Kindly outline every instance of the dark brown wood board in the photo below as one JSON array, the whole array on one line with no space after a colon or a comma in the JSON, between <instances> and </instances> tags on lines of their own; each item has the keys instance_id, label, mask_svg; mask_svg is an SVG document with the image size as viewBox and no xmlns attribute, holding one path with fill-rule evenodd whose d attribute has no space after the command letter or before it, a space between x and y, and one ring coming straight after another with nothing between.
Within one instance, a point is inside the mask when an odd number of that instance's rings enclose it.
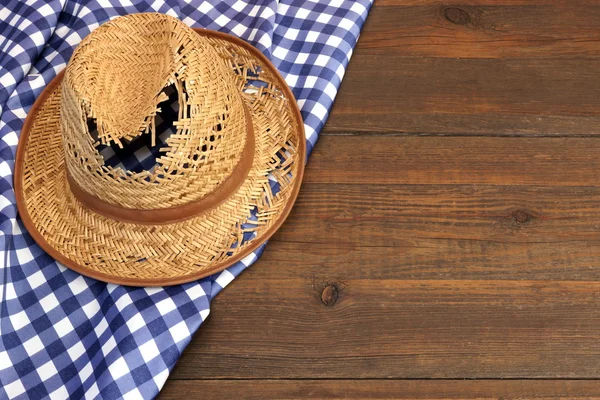
<instances>
[{"instance_id":1,"label":"dark brown wood board","mask_svg":"<svg viewBox=\"0 0 600 400\"><path fill-rule=\"evenodd\" d=\"M159 398L255 398L268 399L331 398L468 398L600 398L600 2L589 0L467 0L456 3L427 0L376 0L348 69L328 123L310 159L298 201L287 222L274 237L260 260L223 291L212 303L211 314L180 359Z\"/></svg>"},{"instance_id":2,"label":"dark brown wood board","mask_svg":"<svg viewBox=\"0 0 600 400\"><path fill-rule=\"evenodd\" d=\"M348 399L487 399L510 398L555 399L571 397L578 398L600 397L600 388L594 382L573 380L555 381L538 381L516 380L502 381L496 380L482 381L414 380L259 380L253 383L252 388L249 390L247 381L206 380L201 383L189 381L169 381L162 393L162 399L181 399L183 394L188 398L212 399L217 398L240 399L251 397L257 398L298 399L310 398L315 399L341 398Z\"/></svg>"},{"instance_id":3,"label":"dark brown wood board","mask_svg":"<svg viewBox=\"0 0 600 400\"><path fill-rule=\"evenodd\" d=\"M327 126L327 132L354 132L419 134L506 135L598 135L600 86L597 82L597 72L600 66L600 3L592 1L479 0L461 2L457 5L436 1L399 1L381 0L373 7L354 55Z\"/></svg>"}]
</instances>

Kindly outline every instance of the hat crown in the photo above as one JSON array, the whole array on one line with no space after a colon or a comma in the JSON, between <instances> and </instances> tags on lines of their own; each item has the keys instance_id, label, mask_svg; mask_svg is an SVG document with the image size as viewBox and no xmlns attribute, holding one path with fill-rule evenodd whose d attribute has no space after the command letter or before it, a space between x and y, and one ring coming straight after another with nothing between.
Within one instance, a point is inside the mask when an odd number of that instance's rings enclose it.
<instances>
[{"instance_id":1,"label":"hat crown","mask_svg":"<svg viewBox=\"0 0 600 400\"><path fill-rule=\"evenodd\" d=\"M246 142L249 126L237 79L232 69L214 49L210 42L177 19L162 14L135 14L115 19L101 26L84 39L75 51L66 70L62 85L61 112L61 125L66 164L70 179L84 191L102 201L119 207L135 209L156 209L176 207L200 200L216 190L231 176L240 161ZM166 146L160 150L156 166L150 171L134 172L108 166L97 148L101 144L123 146L140 135L157 135L155 118L167 96L163 90L172 85L177 92L179 108L172 135L166 139ZM97 132L91 132L90 125L97 126Z\"/></svg>"}]
</instances>

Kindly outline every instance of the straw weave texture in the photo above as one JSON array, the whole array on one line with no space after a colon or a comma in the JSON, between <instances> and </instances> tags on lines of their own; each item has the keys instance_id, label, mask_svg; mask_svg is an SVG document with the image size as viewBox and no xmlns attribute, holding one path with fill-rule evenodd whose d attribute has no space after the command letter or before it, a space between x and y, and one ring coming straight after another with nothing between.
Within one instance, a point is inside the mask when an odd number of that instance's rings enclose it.
<instances>
[{"instance_id":1,"label":"straw weave texture","mask_svg":"<svg viewBox=\"0 0 600 400\"><path fill-rule=\"evenodd\" d=\"M132 279L138 284L213 273L216 265L228 266L228 261L247 253L263 241L269 228L281 222L284 210L296 196L305 156L302 123L297 116L295 100L286 95L282 78L249 49L233 41L206 33L198 34L175 19L157 14L140 14L119 18L101 27L85 39L76 51L61 84L56 86L38 110L27 137L21 180L26 212L46 244L86 270L117 278ZM159 225L126 223L111 219L85 208L73 195L67 182L67 170L82 188L108 202L124 207L157 209L185 203L209 194L229 175L236 164L245 143L246 123L243 105L249 110L254 131L255 151L252 166L240 188L214 208L182 222ZM139 135L154 134L153 119L163 98L163 88L174 84L179 94L179 118L176 131L167 141L167 147L153 170L135 173L105 166L96 146L110 142L124 145ZM97 137L89 130L89 118L96 121ZM110 94L116 92L122 101L115 102Z\"/></svg>"},{"instance_id":2,"label":"straw weave texture","mask_svg":"<svg viewBox=\"0 0 600 400\"><path fill-rule=\"evenodd\" d=\"M177 19L153 14L140 14L117 19L102 26L82 41L72 57L62 84L61 121L68 170L76 183L87 192L109 203L128 208L146 209L167 208L197 200L210 193L231 174L245 145L246 123L240 92L236 85L236 78L217 54L212 45ZM156 135L155 116L167 98L164 89L171 84L177 89L179 104L179 117L175 124L176 132L169 138L153 171L133 172L107 166L96 147L100 144L109 145L112 141L120 147L142 134ZM97 126L97 137L83 133L88 131L88 121Z\"/></svg>"}]
</instances>

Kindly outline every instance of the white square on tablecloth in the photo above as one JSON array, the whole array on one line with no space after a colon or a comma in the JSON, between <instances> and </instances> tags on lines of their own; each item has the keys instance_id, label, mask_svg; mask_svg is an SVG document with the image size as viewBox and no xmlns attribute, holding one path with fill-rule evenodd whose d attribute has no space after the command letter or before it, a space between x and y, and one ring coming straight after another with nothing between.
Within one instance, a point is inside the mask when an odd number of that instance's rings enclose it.
<instances>
[{"instance_id":1,"label":"white square on tablecloth","mask_svg":"<svg viewBox=\"0 0 600 400\"><path fill-rule=\"evenodd\" d=\"M164 316L165 315L170 312L176 309L177 307L173 300L169 297L162 300L156 304L156 306L160 314Z\"/></svg>"},{"instance_id":2,"label":"white square on tablecloth","mask_svg":"<svg viewBox=\"0 0 600 400\"><path fill-rule=\"evenodd\" d=\"M150 338L150 340L139 347L139 350L141 354L143 359L146 363L153 359L159 355L160 355L160 351L157 346L154 340Z\"/></svg>"},{"instance_id":3,"label":"white square on tablecloth","mask_svg":"<svg viewBox=\"0 0 600 400\"><path fill-rule=\"evenodd\" d=\"M146 325L146 324L143 318L140 314L136 314L133 316L128 320L127 320L126 324L130 332L133 333L140 329L141 328Z\"/></svg>"},{"instance_id":4,"label":"white square on tablecloth","mask_svg":"<svg viewBox=\"0 0 600 400\"><path fill-rule=\"evenodd\" d=\"M93 368L91 362L88 362L80 371L80 375L79 373L82 382L84 382L91 376L93 372Z\"/></svg>"},{"instance_id":5,"label":"white square on tablecloth","mask_svg":"<svg viewBox=\"0 0 600 400\"><path fill-rule=\"evenodd\" d=\"M13 315L10 315L9 318L14 330L17 331L26 326L30 324L30 320L29 319L26 312L23 310L18 313Z\"/></svg>"},{"instance_id":6,"label":"white square on tablecloth","mask_svg":"<svg viewBox=\"0 0 600 400\"><path fill-rule=\"evenodd\" d=\"M102 348L102 353L106 356L115 348L117 344L115 339L114 336L112 336L102 345L101 350Z\"/></svg>"},{"instance_id":7,"label":"white square on tablecloth","mask_svg":"<svg viewBox=\"0 0 600 400\"><path fill-rule=\"evenodd\" d=\"M60 304L53 292L49 293L49 294L39 301L39 303L42 307L45 313L48 313Z\"/></svg>"},{"instance_id":8,"label":"white square on tablecloth","mask_svg":"<svg viewBox=\"0 0 600 400\"><path fill-rule=\"evenodd\" d=\"M88 399L96 399L99 393L99 390L96 382L93 383L93 384L88 390L85 394L85 398Z\"/></svg>"},{"instance_id":9,"label":"white square on tablecloth","mask_svg":"<svg viewBox=\"0 0 600 400\"><path fill-rule=\"evenodd\" d=\"M68 283L70 289L74 296L75 295L79 294L88 288L88 286L83 276L78 276L77 278L72 281Z\"/></svg>"},{"instance_id":10,"label":"white square on tablecloth","mask_svg":"<svg viewBox=\"0 0 600 400\"><path fill-rule=\"evenodd\" d=\"M215 281L223 288L227 286L234 278L234 276L227 270L223 270Z\"/></svg>"},{"instance_id":11,"label":"white square on tablecloth","mask_svg":"<svg viewBox=\"0 0 600 400\"><path fill-rule=\"evenodd\" d=\"M40 286L46 282L47 281L42 271L43 270L38 270L38 271L31 275L27 277L27 281L32 289L34 289Z\"/></svg>"},{"instance_id":12,"label":"white square on tablecloth","mask_svg":"<svg viewBox=\"0 0 600 400\"><path fill-rule=\"evenodd\" d=\"M39 336L33 336L32 338L23 343L23 346L26 352L30 357L37 353L43 349L44 349L44 345Z\"/></svg>"},{"instance_id":13,"label":"white square on tablecloth","mask_svg":"<svg viewBox=\"0 0 600 400\"><path fill-rule=\"evenodd\" d=\"M114 304L117 308L119 311L123 311L124 308L133 303L132 302L131 297L126 293L124 293Z\"/></svg>"},{"instance_id":14,"label":"white square on tablecloth","mask_svg":"<svg viewBox=\"0 0 600 400\"><path fill-rule=\"evenodd\" d=\"M16 82L13 76L13 75L8 72L5 73L5 74L0 77L0 85L7 87L14 85Z\"/></svg>"},{"instance_id":15,"label":"white square on tablecloth","mask_svg":"<svg viewBox=\"0 0 600 400\"><path fill-rule=\"evenodd\" d=\"M315 31L309 31L305 38L306 42L313 43L317 42L318 39L320 35L320 33Z\"/></svg>"},{"instance_id":16,"label":"white square on tablecloth","mask_svg":"<svg viewBox=\"0 0 600 400\"><path fill-rule=\"evenodd\" d=\"M224 26L231 21L231 19L225 15L221 15L215 19L214 22L221 27L225 27Z\"/></svg>"},{"instance_id":17,"label":"white square on tablecloth","mask_svg":"<svg viewBox=\"0 0 600 400\"><path fill-rule=\"evenodd\" d=\"M68 317L65 317L57 323L54 326L56 332L61 338L72 332L74 328Z\"/></svg>"},{"instance_id":18,"label":"white square on tablecloth","mask_svg":"<svg viewBox=\"0 0 600 400\"><path fill-rule=\"evenodd\" d=\"M69 398L69 394L65 386L63 385L57 389L53 392L49 394L49 398L52 400L60 400L67 399Z\"/></svg>"},{"instance_id":19,"label":"white square on tablecloth","mask_svg":"<svg viewBox=\"0 0 600 400\"><path fill-rule=\"evenodd\" d=\"M111 364L108 368L109 371L114 380L116 380L122 376L123 376L129 372L129 368L126 362L123 357L119 357L118 359Z\"/></svg>"},{"instance_id":20,"label":"white square on tablecloth","mask_svg":"<svg viewBox=\"0 0 600 400\"><path fill-rule=\"evenodd\" d=\"M20 249L16 250L17 259L20 265L26 264L34 259L33 255L30 250L29 248L24 248Z\"/></svg>"},{"instance_id":21,"label":"white square on tablecloth","mask_svg":"<svg viewBox=\"0 0 600 400\"><path fill-rule=\"evenodd\" d=\"M30 35L29 38L35 45L40 47L44 45L45 41L45 39L41 31L36 31Z\"/></svg>"},{"instance_id":22,"label":"white square on tablecloth","mask_svg":"<svg viewBox=\"0 0 600 400\"><path fill-rule=\"evenodd\" d=\"M100 311L100 306L99 302L95 299L93 299L88 303L84 305L83 305L82 309L87 317L90 319Z\"/></svg>"},{"instance_id":23,"label":"white square on tablecloth","mask_svg":"<svg viewBox=\"0 0 600 400\"><path fill-rule=\"evenodd\" d=\"M196 284L186 289L186 293L190 299L191 300L195 300L206 295L206 294L201 285L200 284Z\"/></svg>"},{"instance_id":24,"label":"white square on tablecloth","mask_svg":"<svg viewBox=\"0 0 600 400\"><path fill-rule=\"evenodd\" d=\"M190 333L186 323L184 322L186 321L182 321L170 328L169 331L175 343L177 343L189 337Z\"/></svg>"},{"instance_id":25,"label":"white square on tablecloth","mask_svg":"<svg viewBox=\"0 0 600 400\"><path fill-rule=\"evenodd\" d=\"M4 386L4 389L9 398L14 398L20 395L25 392L25 388L20 380L17 380L13 382Z\"/></svg>"},{"instance_id":26,"label":"white square on tablecloth","mask_svg":"<svg viewBox=\"0 0 600 400\"><path fill-rule=\"evenodd\" d=\"M51 4L44 4L44 5L38 8L37 7L37 11L40 15L45 17L54 14L55 12L50 5Z\"/></svg>"},{"instance_id":27,"label":"white square on tablecloth","mask_svg":"<svg viewBox=\"0 0 600 400\"><path fill-rule=\"evenodd\" d=\"M7 352L6 351L2 351L1 353L0 351L0 371L11 366L11 362L10 357L9 357Z\"/></svg>"},{"instance_id":28,"label":"white square on tablecloth","mask_svg":"<svg viewBox=\"0 0 600 400\"><path fill-rule=\"evenodd\" d=\"M40 367L36 369L37 372L39 376L42 381L45 381L49 379L53 376L57 374L58 372L54 363L52 360L51 360L46 363Z\"/></svg>"},{"instance_id":29,"label":"white square on tablecloth","mask_svg":"<svg viewBox=\"0 0 600 400\"><path fill-rule=\"evenodd\" d=\"M144 399L144 398L141 393L137 388L134 388L134 389L126 393L122 398L124 400L135 400Z\"/></svg>"},{"instance_id":30,"label":"white square on tablecloth","mask_svg":"<svg viewBox=\"0 0 600 400\"><path fill-rule=\"evenodd\" d=\"M316 59L314 63L315 66L324 67L328 64L327 63L330 59L330 57L326 55L322 54L320 54Z\"/></svg>"},{"instance_id":31,"label":"white square on tablecloth","mask_svg":"<svg viewBox=\"0 0 600 400\"><path fill-rule=\"evenodd\" d=\"M204 1L199 7L198 9L201 13L206 14L213 10L213 7L208 1Z\"/></svg>"},{"instance_id":32,"label":"white square on tablecloth","mask_svg":"<svg viewBox=\"0 0 600 400\"><path fill-rule=\"evenodd\" d=\"M83 342L76 342L73 346L68 349L67 352L72 361L73 361L77 360L80 356L84 354L86 350L82 343Z\"/></svg>"},{"instance_id":33,"label":"white square on tablecloth","mask_svg":"<svg viewBox=\"0 0 600 400\"><path fill-rule=\"evenodd\" d=\"M17 43L15 43L13 47L8 51L8 55L9 55L16 58L17 56L21 54L25 51L23 47Z\"/></svg>"},{"instance_id":34,"label":"white square on tablecloth","mask_svg":"<svg viewBox=\"0 0 600 400\"><path fill-rule=\"evenodd\" d=\"M158 388L162 388L162 387L166 381L167 378L169 374L169 372L167 368L156 375L153 379L154 382Z\"/></svg>"}]
</instances>

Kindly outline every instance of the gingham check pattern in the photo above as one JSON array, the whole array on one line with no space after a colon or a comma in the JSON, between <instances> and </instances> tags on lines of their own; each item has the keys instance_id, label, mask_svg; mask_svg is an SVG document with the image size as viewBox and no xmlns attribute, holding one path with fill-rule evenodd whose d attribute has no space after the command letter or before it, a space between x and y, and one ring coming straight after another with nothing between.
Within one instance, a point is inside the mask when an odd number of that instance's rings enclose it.
<instances>
[{"instance_id":1,"label":"gingham check pattern","mask_svg":"<svg viewBox=\"0 0 600 400\"><path fill-rule=\"evenodd\" d=\"M21 127L29 109L43 88L66 64L75 46L90 32L104 22L119 15L155 11L178 17L188 25L229 32L252 43L272 60L289 84L302 110L309 154L324 124L372 0L259 1L141 0L3 0L0 4L0 311L0 398L54 399L79 398L127 399L152 398L157 394L190 338L209 314L211 299L262 253L264 246L227 270L194 283L166 288L133 288L102 283L85 277L66 269L48 256L32 240L17 217L12 182L15 153ZM146 168L153 163L145 143L130 154L114 154L113 162L131 168Z\"/></svg>"}]
</instances>

